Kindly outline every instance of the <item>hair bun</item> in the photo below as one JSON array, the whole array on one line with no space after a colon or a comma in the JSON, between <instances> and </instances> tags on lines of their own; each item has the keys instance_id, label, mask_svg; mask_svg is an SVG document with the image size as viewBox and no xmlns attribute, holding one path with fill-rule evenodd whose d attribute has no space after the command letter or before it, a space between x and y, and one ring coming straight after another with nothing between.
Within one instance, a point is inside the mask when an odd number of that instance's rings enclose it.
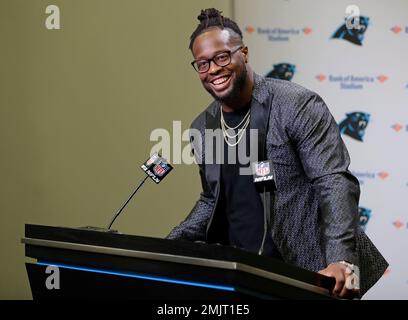
<instances>
[{"instance_id":1,"label":"hair bun","mask_svg":"<svg viewBox=\"0 0 408 320\"><path fill-rule=\"evenodd\" d=\"M207 8L209 9L201 10L201 11L200 15L197 17L200 22L201 22L208 19L222 17L221 12L222 14L222 12L214 8Z\"/></svg>"}]
</instances>

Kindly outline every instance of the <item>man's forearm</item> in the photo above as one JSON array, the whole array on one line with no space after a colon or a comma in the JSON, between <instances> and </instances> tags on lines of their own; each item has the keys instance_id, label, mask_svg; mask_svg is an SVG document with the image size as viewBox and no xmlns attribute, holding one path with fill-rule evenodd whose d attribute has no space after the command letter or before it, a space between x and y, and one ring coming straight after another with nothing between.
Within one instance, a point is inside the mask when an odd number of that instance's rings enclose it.
<instances>
[{"instance_id":1,"label":"man's forearm","mask_svg":"<svg viewBox=\"0 0 408 320\"><path fill-rule=\"evenodd\" d=\"M204 201L200 198L186 219L172 230L166 239L182 239L192 241L205 241L206 235L206 230L207 226L211 213L213 209L213 204Z\"/></svg>"},{"instance_id":2,"label":"man's forearm","mask_svg":"<svg viewBox=\"0 0 408 320\"><path fill-rule=\"evenodd\" d=\"M319 196L319 204L322 223L323 242L325 247L326 258L327 264L344 260L357 265L359 263L356 251L356 231L358 227L358 210L359 186L354 177L346 173L337 173L320 178L314 183Z\"/></svg>"}]
</instances>

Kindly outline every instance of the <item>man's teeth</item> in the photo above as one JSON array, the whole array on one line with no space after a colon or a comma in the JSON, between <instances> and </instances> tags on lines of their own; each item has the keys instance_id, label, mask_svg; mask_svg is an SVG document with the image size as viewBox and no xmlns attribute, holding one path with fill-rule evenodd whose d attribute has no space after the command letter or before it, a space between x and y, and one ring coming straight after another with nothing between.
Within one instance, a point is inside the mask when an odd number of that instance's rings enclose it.
<instances>
[{"instance_id":1,"label":"man's teeth","mask_svg":"<svg viewBox=\"0 0 408 320\"><path fill-rule=\"evenodd\" d=\"M227 81L228 79L228 77L221 77L223 78L219 78L213 81L213 84L218 85L219 85Z\"/></svg>"}]
</instances>

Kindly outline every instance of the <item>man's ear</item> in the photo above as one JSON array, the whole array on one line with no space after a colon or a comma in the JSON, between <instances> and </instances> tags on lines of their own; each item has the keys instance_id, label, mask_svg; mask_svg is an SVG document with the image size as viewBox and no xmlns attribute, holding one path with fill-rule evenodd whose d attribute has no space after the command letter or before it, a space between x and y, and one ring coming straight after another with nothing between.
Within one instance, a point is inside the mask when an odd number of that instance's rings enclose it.
<instances>
[{"instance_id":1,"label":"man's ear","mask_svg":"<svg viewBox=\"0 0 408 320\"><path fill-rule=\"evenodd\" d=\"M242 54L243 52L244 58L245 63L248 63L248 52L249 54L248 48L249 47L245 46L241 49Z\"/></svg>"}]
</instances>

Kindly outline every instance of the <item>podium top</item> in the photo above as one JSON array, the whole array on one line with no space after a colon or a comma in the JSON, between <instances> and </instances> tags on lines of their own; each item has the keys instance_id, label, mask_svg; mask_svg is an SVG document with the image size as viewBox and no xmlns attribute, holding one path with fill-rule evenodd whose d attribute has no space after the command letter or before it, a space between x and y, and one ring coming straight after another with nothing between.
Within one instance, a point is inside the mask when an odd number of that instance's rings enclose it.
<instances>
[{"instance_id":1,"label":"podium top","mask_svg":"<svg viewBox=\"0 0 408 320\"><path fill-rule=\"evenodd\" d=\"M93 231L88 229L59 227L25 224L25 237L21 241L27 245L102 254L161 261L222 269L241 271L247 273L281 282L296 287L327 296L334 285L334 279L283 262L266 256L261 256L254 253L231 247L213 244L196 243L182 240L171 240L156 238L122 234L118 233ZM26 251L27 256L34 258L38 257Z\"/></svg>"}]
</instances>

